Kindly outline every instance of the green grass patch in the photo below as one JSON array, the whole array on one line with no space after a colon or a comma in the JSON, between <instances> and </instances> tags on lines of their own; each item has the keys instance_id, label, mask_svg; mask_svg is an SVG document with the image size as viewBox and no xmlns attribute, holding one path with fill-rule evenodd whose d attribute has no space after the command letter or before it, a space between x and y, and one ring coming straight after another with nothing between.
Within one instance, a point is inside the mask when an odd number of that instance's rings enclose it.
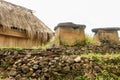
<instances>
[{"instance_id":1,"label":"green grass patch","mask_svg":"<svg viewBox=\"0 0 120 80\"><path fill-rule=\"evenodd\" d=\"M94 53L90 53L86 54L82 54L79 56L84 57L94 57L101 58L102 57L107 58L111 58L120 57L120 54L110 54L108 53L104 54L100 54L96 53L98 54Z\"/></svg>"},{"instance_id":2,"label":"green grass patch","mask_svg":"<svg viewBox=\"0 0 120 80\"><path fill-rule=\"evenodd\" d=\"M85 41L88 43L92 43L93 41L92 37L90 35L86 34L85 37Z\"/></svg>"},{"instance_id":3,"label":"green grass patch","mask_svg":"<svg viewBox=\"0 0 120 80\"><path fill-rule=\"evenodd\" d=\"M3 46L5 47L0 47L1 51L3 49L12 49L19 50L23 50L23 48L21 47L9 47Z\"/></svg>"}]
</instances>

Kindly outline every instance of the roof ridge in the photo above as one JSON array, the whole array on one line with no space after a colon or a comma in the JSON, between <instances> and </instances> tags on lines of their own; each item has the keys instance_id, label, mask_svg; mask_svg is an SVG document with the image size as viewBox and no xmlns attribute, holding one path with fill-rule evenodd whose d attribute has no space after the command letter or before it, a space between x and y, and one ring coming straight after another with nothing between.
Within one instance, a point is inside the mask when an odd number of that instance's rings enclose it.
<instances>
[{"instance_id":1,"label":"roof ridge","mask_svg":"<svg viewBox=\"0 0 120 80\"><path fill-rule=\"evenodd\" d=\"M3 2L9 5L15 6L16 8L16 6L22 9L26 10L30 12L34 12L30 9L26 8L19 5L14 4L10 2L4 0L0 0L0 2Z\"/></svg>"}]
</instances>

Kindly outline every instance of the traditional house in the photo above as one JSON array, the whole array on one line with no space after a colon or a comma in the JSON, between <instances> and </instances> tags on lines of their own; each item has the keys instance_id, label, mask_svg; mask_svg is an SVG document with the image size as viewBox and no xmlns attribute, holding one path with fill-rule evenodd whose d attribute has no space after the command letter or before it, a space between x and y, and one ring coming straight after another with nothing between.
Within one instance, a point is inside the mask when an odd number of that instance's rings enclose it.
<instances>
[{"instance_id":1,"label":"traditional house","mask_svg":"<svg viewBox=\"0 0 120 80\"><path fill-rule=\"evenodd\" d=\"M98 41L98 43L104 40L105 41L107 41L117 43L119 42L118 31L119 29L120 31L120 28L116 27L110 27L106 28L96 28L91 30L94 32L95 32L93 39L94 43L97 43Z\"/></svg>"},{"instance_id":2,"label":"traditional house","mask_svg":"<svg viewBox=\"0 0 120 80\"><path fill-rule=\"evenodd\" d=\"M1 0L0 1L0 47L18 47L27 48L31 48L36 46L37 47L49 41L53 34L53 32L41 21L35 16L33 14L32 10L28 9L25 8L8 2Z\"/></svg>"},{"instance_id":3,"label":"traditional house","mask_svg":"<svg viewBox=\"0 0 120 80\"><path fill-rule=\"evenodd\" d=\"M79 44L83 42L85 39L85 35L84 30L86 26L84 25L75 24L70 22L66 23L62 23L58 24L55 28L55 44L59 46L60 45L67 45L71 46L75 45L79 43Z\"/></svg>"}]
</instances>

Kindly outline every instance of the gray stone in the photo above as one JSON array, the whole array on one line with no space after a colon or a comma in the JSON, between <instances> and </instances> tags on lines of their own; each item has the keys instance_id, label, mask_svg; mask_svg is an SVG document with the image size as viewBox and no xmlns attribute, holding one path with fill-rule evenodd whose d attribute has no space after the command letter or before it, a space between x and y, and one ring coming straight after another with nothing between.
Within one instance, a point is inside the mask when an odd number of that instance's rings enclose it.
<instances>
[{"instance_id":1,"label":"gray stone","mask_svg":"<svg viewBox=\"0 0 120 80\"><path fill-rule=\"evenodd\" d=\"M34 69L38 69L39 67L40 66L36 64L35 66L34 64L32 68Z\"/></svg>"},{"instance_id":2,"label":"gray stone","mask_svg":"<svg viewBox=\"0 0 120 80\"><path fill-rule=\"evenodd\" d=\"M79 56L74 59L75 62L80 62L81 61L81 57Z\"/></svg>"},{"instance_id":3,"label":"gray stone","mask_svg":"<svg viewBox=\"0 0 120 80\"><path fill-rule=\"evenodd\" d=\"M30 71L29 67L26 65L22 65L22 68L21 66L23 73L26 73Z\"/></svg>"},{"instance_id":4,"label":"gray stone","mask_svg":"<svg viewBox=\"0 0 120 80\"><path fill-rule=\"evenodd\" d=\"M17 74L18 73L14 70L12 70L9 72L9 76L16 76Z\"/></svg>"}]
</instances>

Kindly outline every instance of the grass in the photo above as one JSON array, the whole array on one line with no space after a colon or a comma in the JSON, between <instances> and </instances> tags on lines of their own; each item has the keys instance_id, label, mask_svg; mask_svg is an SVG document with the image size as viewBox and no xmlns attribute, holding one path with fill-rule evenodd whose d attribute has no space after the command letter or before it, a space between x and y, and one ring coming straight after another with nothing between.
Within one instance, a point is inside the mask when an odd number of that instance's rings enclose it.
<instances>
[{"instance_id":1,"label":"grass","mask_svg":"<svg viewBox=\"0 0 120 80\"><path fill-rule=\"evenodd\" d=\"M35 49L43 49L43 50L47 48L50 48L54 43L55 38L53 37L54 38L50 39L50 41L45 44L43 44L40 46L36 48L32 48Z\"/></svg>"},{"instance_id":2,"label":"grass","mask_svg":"<svg viewBox=\"0 0 120 80\"><path fill-rule=\"evenodd\" d=\"M105 53L107 54L100 54L96 53L98 54L94 53L89 53L87 54L81 54L81 56L87 57L91 57L95 56L96 57L104 57L102 56L106 57L110 57L113 56L113 54ZM114 57L115 56L119 56L120 54L114 54Z\"/></svg>"},{"instance_id":3,"label":"grass","mask_svg":"<svg viewBox=\"0 0 120 80\"><path fill-rule=\"evenodd\" d=\"M94 53L89 53L87 54L82 54L79 56L84 57L96 57L101 58L102 57L107 58L110 57L108 58L120 57L120 54L110 54L108 53L104 54L100 54L96 53L98 54Z\"/></svg>"},{"instance_id":4,"label":"grass","mask_svg":"<svg viewBox=\"0 0 120 80\"><path fill-rule=\"evenodd\" d=\"M93 41L91 36L87 34L85 36L85 41L88 43L92 43Z\"/></svg>"},{"instance_id":5,"label":"grass","mask_svg":"<svg viewBox=\"0 0 120 80\"><path fill-rule=\"evenodd\" d=\"M23 50L23 48L19 47L9 47L3 46L5 47L0 47L1 51L3 49L12 49L19 50Z\"/></svg>"}]
</instances>

